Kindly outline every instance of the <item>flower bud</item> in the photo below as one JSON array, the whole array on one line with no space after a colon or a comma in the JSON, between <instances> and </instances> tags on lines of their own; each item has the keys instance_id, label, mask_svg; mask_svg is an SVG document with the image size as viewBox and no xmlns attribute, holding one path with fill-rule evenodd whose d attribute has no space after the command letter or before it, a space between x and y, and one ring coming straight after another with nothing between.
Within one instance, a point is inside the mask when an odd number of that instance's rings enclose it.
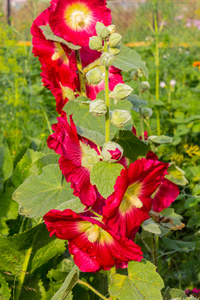
<instances>
[{"instance_id":1,"label":"flower bud","mask_svg":"<svg viewBox=\"0 0 200 300\"><path fill-rule=\"evenodd\" d=\"M141 92L144 92L150 89L150 85L148 81L144 81L140 83L140 86Z\"/></svg>"},{"instance_id":2,"label":"flower bud","mask_svg":"<svg viewBox=\"0 0 200 300\"><path fill-rule=\"evenodd\" d=\"M121 110L117 109L113 111L111 115L111 123L115 126L119 128L123 127L131 118L131 116L129 112L125 110Z\"/></svg>"},{"instance_id":3,"label":"flower bud","mask_svg":"<svg viewBox=\"0 0 200 300\"><path fill-rule=\"evenodd\" d=\"M115 31L115 25L111 25L113 24L110 25L106 28L109 30L110 34L114 33Z\"/></svg>"},{"instance_id":4,"label":"flower bud","mask_svg":"<svg viewBox=\"0 0 200 300\"><path fill-rule=\"evenodd\" d=\"M102 78L102 74L99 68L96 68L98 67L92 69L86 73L86 77L89 83L91 83L95 85L99 84L101 82Z\"/></svg>"},{"instance_id":5,"label":"flower bud","mask_svg":"<svg viewBox=\"0 0 200 300\"><path fill-rule=\"evenodd\" d=\"M90 104L90 111L89 111L93 116L98 117L103 116L105 113L106 115L107 109L106 105L104 101L100 99L95 99L97 100L93 100Z\"/></svg>"},{"instance_id":6,"label":"flower bud","mask_svg":"<svg viewBox=\"0 0 200 300\"><path fill-rule=\"evenodd\" d=\"M121 50L121 46L119 45L115 47L109 47L109 53L114 54L112 55L116 55L119 54Z\"/></svg>"},{"instance_id":7,"label":"flower bud","mask_svg":"<svg viewBox=\"0 0 200 300\"><path fill-rule=\"evenodd\" d=\"M100 38L104 39L108 38L108 37L110 33L106 26L102 23L98 22L96 24L96 28L95 26L97 34Z\"/></svg>"},{"instance_id":8,"label":"flower bud","mask_svg":"<svg viewBox=\"0 0 200 300\"><path fill-rule=\"evenodd\" d=\"M143 107L142 110L142 117L145 119L149 119L153 113L153 110L152 109L147 107Z\"/></svg>"},{"instance_id":9,"label":"flower bud","mask_svg":"<svg viewBox=\"0 0 200 300\"><path fill-rule=\"evenodd\" d=\"M90 36L89 42L89 46L91 50L98 50L102 49L102 39L98 36L92 36L91 38Z\"/></svg>"},{"instance_id":10,"label":"flower bud","mask_svg":"<svg viewBox=\"0 0 200 300\"><path fill-rule=\"evenodd\" d=\"M119 161L123 155L123 149L119 144L110 141L105 144L104 145L102 151L102 155L104 160L108 162L108 163L115 162Z\"/></svg>"},{"instance_id":11,"label":"flower bud","mask_svg":"<svg viewBox=\"0 0 200 300\"><path fill-rule=\"evenodd\" d=\"M110 47L115 47L119 45L122 39L122 36L120 34L116 33L112 33L109 38L109 43Z\"/></svg>"},{"instance_id":12,"label":"flower bud","mask_svg":"<svg viewBox=\"0 0 200 300\"><path fill-rule=\"evenodd\" d=\"M133 90L129 85L118 83L120 84L117 84L113 90L112 94L116 100L123 100L127 98L131 93Z\"/></svg>"},{"instance_id":13,"label":"flower bud","mask_svg":"<svg viewBox=\"0 0 200 300\"><path fill-rule=\"evenodd\" d=\"M70 88L66 86L64 86L61 84L60 83L62 94L63 99L68 98L70 100L75 100L75 96L74 91Z\"/></svg>"},{"instance_id":14,"label":"flower bud","mask_svg":"<svg viewBox=\"0 0 200 300\"><path fill-rule=\"evenodd\" d=\"M138 68L139 69L134 70L131 74L132 79L136 81L137 81L138 78L143 76L143 71L142 70Z\"/></svg>"},{"instance_id":15,"label":"flower bud","mask_svg":"<svg viewBox=\"0 0 200 300\"><path fill-rule=\"evenodd\" d=\"M112 65L114 61L115 57L113 54L109 53L103 53L100 58L102 65L106 66L107 67Z\"/></svg>"}]
</instances>

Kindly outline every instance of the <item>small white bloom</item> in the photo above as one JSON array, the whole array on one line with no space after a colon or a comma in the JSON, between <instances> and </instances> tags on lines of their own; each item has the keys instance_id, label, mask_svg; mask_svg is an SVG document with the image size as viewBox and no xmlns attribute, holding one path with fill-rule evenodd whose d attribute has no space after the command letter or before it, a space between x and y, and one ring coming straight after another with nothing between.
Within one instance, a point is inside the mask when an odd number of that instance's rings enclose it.
<instances>
[{"instance_id":1,"label":"small white bloom","mask_svg":"<svg viewBox=\"0 0 200 300\"><path fill-rule=\"evenodd\" d=\"M163 81L160 82L160 87L163 88L167 87L166 86L165 82Z\"/></svg>"},{"instance_id":2,"label":"small white bloom","mask_svg":"<svg viewBox=\"0 0 200 300\"><path fill-rule=\"evenodd\" d=\"M170 82L170 86L173 87L176 85L176 80L174 79L173 78Z\"/></svg>"}]
</instances>

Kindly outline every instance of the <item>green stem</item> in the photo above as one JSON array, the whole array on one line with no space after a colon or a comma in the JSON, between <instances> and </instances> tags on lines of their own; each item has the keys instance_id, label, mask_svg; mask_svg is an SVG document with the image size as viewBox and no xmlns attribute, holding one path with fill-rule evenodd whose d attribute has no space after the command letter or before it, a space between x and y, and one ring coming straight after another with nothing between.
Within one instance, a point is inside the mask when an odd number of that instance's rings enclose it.
<instances>
[{"instance_id":1,"label":"green stem","mask_svg":"<svg viewBox=\"0 0 200 300\"><path fill-rule=\"evenodd\" d=\"M37 231L34 237L30 247L29 248L26 253L24 262L23 262L21 274L19 278L17 287L16 291L15 300L18 300L20 296L22 287L24 282L25 276L27 274L27 270L30 259L32 252L34 243L37 236L38 230Z\"/></svg>"},{"instance_id":2,"label":"green stem","mask_svg":"<svg viewBox=\"0 0 200 300\"><path fill-rule=\"evenodd\" d=\"M79 279L78 282L78 283L83 285L87 287L87 288L91 290L97 295L101 298L105 300L108 300L108 298L107 298L100 293L90 285L86 282L83 281Z\"/></svg>"},{"instance_id":3,"label":"green stem","mask_svg":"<svg viewBox=\"0 0 200 300\"><path fill-rule=\"evenodd\" d=\"M169 89L168 96L168 104L172 103L171 102L171 91Z\"/></svg>"},{"instance_id":4,"label":"green stem","mask_svg":"<svg viewBox=\"0 0 200 300\"><path fill-rule=\"evenodd\" d=\"M80 92L82 96L86 96L86 89L85 85L83 72L81 59L79 50L75 50L76 60L78 72L79 78L80 88Z\"/></svg>"},{"instance_id":5,"label":"green stem","mask_svg":"<svg viewBox=\"0 0 200 300\"><path fill-rule=\"evenodd\" d=\"M153 253L154 263L156 267L157 272L158 271L158 267L157 256L156 243L155 236L153 233L152 237L153 235Z\"/></svg>"},{"instance_id":6,"label":"green stem","mask_svg":"<svg viewBox=\"0 0 200 300\"><path fill-rule=\"evenodd\" d=\"M109 67L106 67L105 65L105 102L107 109L107 111L105 115L105 142L108 142L110 139L110 111L109 94ZM104 45L104 52L107 52L107 43L105 40Z\"/></svg>"},{"instance_id":7,"label":"green stem","mask_svg":"<svg viewBox=\"0 0 200 300\"><path fill-rule=\"evenodd\" d=\"M157 0L156 0L155 5L154 12L154 16L155 34L155 57L156 75L156 100L159 100L159 35L157 19ZM156 110L157 126L157 134L160 135L160 113L158 109Z\"/></svg>"},{"instance_id":8,"label":"green stem","mask_svg":"<svg viewBox=\"0 0 200 300\"><path fill-rule=\"evenodd\" d=\"M140 105L139 109L140 119L140 125L142 140L144 141L145 140L144 137L144 128L143 119L142 112L142 108Z\"/></svg>"}]
</instances>

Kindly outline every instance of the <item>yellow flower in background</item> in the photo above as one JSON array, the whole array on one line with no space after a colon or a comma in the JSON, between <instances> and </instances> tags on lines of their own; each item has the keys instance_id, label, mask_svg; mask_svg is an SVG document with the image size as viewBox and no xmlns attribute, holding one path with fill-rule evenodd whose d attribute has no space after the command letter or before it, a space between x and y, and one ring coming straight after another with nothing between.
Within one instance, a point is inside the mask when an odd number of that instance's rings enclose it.
<instances>
[{"instance_id":1,"label":"yellow flower in background","mask_svg":"<svg viewBox=\"0 0 200 300\"><path fill-rule=\"evenodd\" d=\"M181 154L175 153L170 157L172 158L170 158L173 163L175 161L177 165L180 165L184 160L184 156Z\"/></svg>"},{"instance_id":2,"label":"yellow flower in background","mask_svg":"<svg viewBox=\"0 0 200 300\"><path fill-rule=\"evenodd\" d=\"M186 144L182 147L184 147L186 153L191 157L196 156L194 155L200 156L200 148L196 145L191 144L191 145Z\"/></svg>"}]
</instances>

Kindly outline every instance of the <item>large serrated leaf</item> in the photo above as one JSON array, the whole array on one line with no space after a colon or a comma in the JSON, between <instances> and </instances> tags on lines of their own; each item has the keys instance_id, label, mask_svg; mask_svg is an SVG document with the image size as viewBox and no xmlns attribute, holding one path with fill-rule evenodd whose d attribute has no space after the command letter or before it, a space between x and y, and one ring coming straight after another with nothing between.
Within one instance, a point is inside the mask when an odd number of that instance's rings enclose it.
<instances>
[{"instance_id":1,"label":"large serrated leaf","mask_svg":"<svg viewBox=\"0 0 200 300\"><path fill-rule=\"evenodd\" d=\"M52 31L49 25L47 24L48 25L39 26L42 31L44 35L47 40L51 40L57 42L62 43L70 48L70 49L74 50L78 50L82 47L78 46L76 46L60 37L55 35Z\"/></svg>"},{"instance_id":2,"label":"large serrated leaf","mask_svg":"<svg viewBox=\"0 0 200 300\"><path fill-rule=\"evenodd\" d=\"M133 261L129 262L128 271L128 276L117 274L111 274L111 283L109 286L109 291L111 295L116 297L120 300L162 300L162 296L160 291L164 286L163 281L159 275L156 271L156 267L148 261L144 259L140 262Z\"/></svg>"},{"instance_id":3,"label":"large serrated leaf","mask_svg":"<svg viewBox=\"0 0 200 300\"><path fill-rule=\"evenodd\" d=\"M68 201L68 205L65 207L74 210L75 208L78 213L82 210L83 206L80 201L74 201L73 191L70 186L64 179L62 184L62 175L58 165L54 164L51 164L44 167L41 175L36 176L32 175L25 180L23 184L19 186L13 195L13 199L18 202L21 208L21 213L29 217L41 217L51 209L56 209L60 205Z\"/></svg>"},{"instance_id":4,"label":"large serrated leaf","mask_svg":"<svg viewBox=\"0 0 200 300\"><path fill-rule=\"evenodd\" d=\"M107 198L114 190L114 186L117 178L120 174L120 173L123 168L124 167L120 164L114 163L108 163L104 161L100 161L102 162L97 163L92 169L90 176L91 183L96 186L100 194L105 198Z\"/></svg>"},{"instance_id":5,"label":"large serrated leaf","mask_svg":"<svg viewBox=\"0 0 200 300\"><path fill-rule=\"evenodd\" d=\"M79 268L75 265L66 278L63 284L59 290L57 292L52 298L51 300L62 300L71 299L67 297L69 296L72 289L76 284L78 282L79 276Z\"/></svg>"},{"instance_id":6,"label":"large serrated leaf","mask_svg":"<svg viewBox=\"0 0 200 300\"><path fill-rule=\"evenodd\" d=\"M138 157L142 156L146 156L147 152L150 150L149 146L142 141L134 135L132 131L122 130L120 130L117 136L113 137L115 138L112 140L121 145L124 150L124 154L125 156L133 161L137 160Z\"/></svg>"},{"instance_id":7,"label":"large serrated leaf","mask_svg":"<svg viewBox=\"0 0 200 300\"><path fill-rule=\"evenodd\" d=\"M125 46L124 44L123 46L122 44L120 53L117 55L114 61L114 66L124 71L127 71L140 68L139 69L143 70L144 73L147 79L148 79L148 70L146 66L145 62L142 61L140 56L137 52L130 48Z\"/></svg>"}]
</instances>

